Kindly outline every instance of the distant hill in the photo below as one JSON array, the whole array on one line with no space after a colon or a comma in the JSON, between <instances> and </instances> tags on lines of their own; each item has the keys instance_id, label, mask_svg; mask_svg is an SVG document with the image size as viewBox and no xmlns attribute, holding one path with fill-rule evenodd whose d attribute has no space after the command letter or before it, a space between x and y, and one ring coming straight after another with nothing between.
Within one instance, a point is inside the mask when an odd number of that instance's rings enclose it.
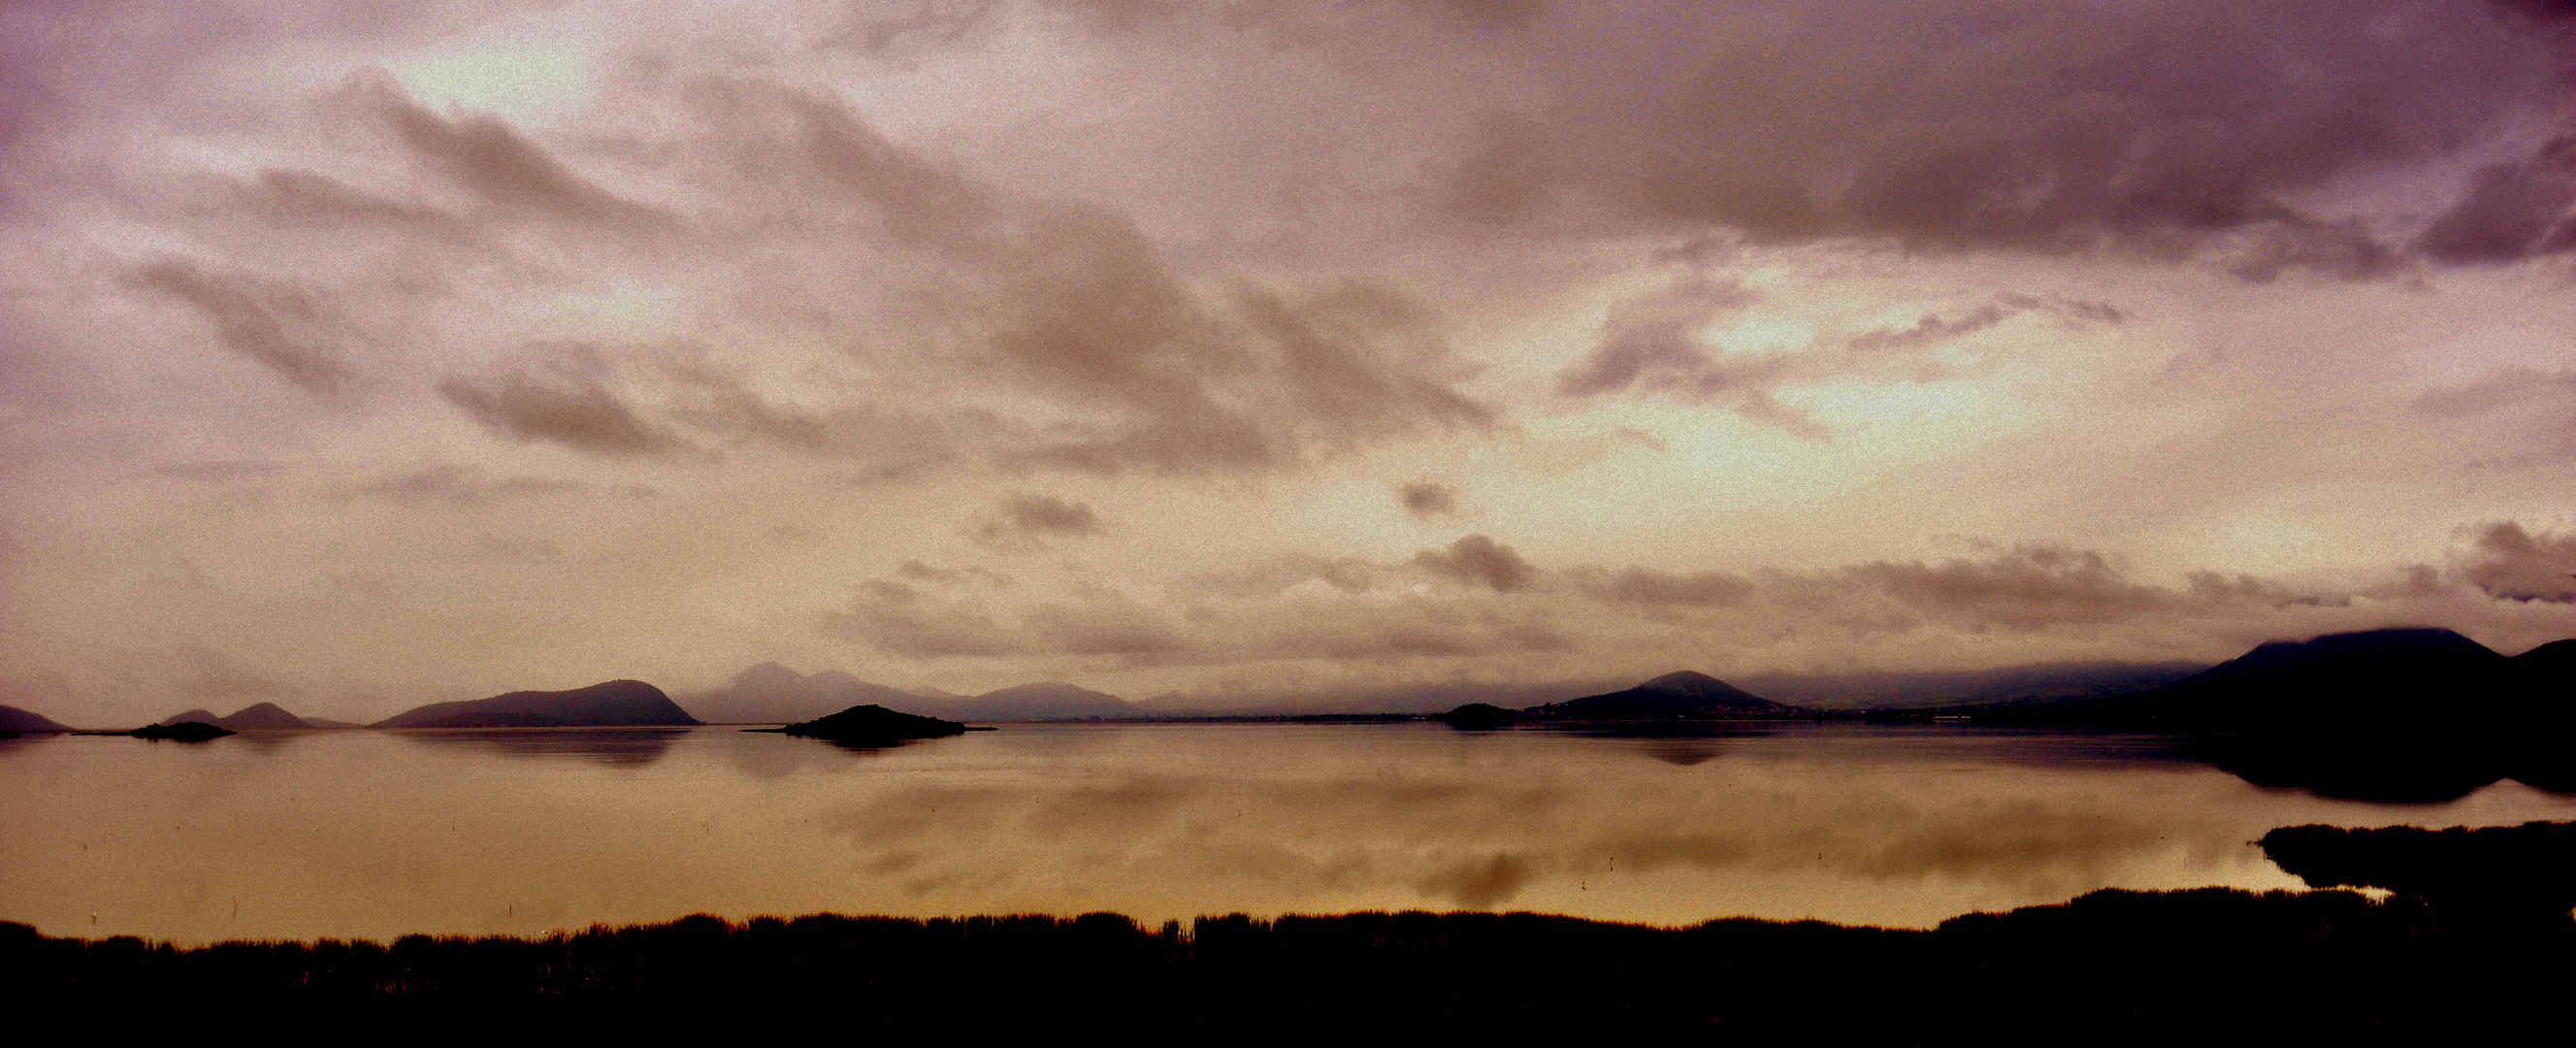
<instances>
[{"instance_id":1,"label":"distant hill","mask_svg":"<svg viewBox=\"0 0 2576 1048\"><path fill-rule=\"evenodd\" d=\"M11 706L0 705L0 732L31 733L62 733L74 730L33 712Z\"/></svg>"},{"instance_id":2,"label":"distant hill","mask_svg":"<svg viewBox=\"0 0 2576 1048\"><path fill-rule=\"evenodd\" d=\"M272 703L262 702L221 718L204 709L190 710L164 719L158 723L164 727L190 722L205 723L236 732L253 731L309 730L320 726L296 716Z\"/></svg>"},{"instance_id":3,"label":"distant hill","mask_svg":"<svg viewBox=\"0 0 2576 1048\"><path fill-rule=\"evenodd\" d=\"M2120 663L2092 662L2036 664L1968 671L1779 675L1738 678L1741 687L1775 700L1812 709L1895 711L2006 703L2023 703L2134 694L2184 679L2211 667L2201 662Z\"/></svg>"},{"instance_id":4,"label":"distant hill","mask_svg":"<svg viewBox=\"0 0 2576 1048\"><path fill-rule=\"evenodd\" d=\"M658 688L640 681L616 680L564 692L520 691L481 700L440 703L423 706L376 723L377 728L605 727L650 726L690 726L702 723L676 704Z\"/></svg>"},{"instance_id":5,"label":"distant hill","mask_svg":"<svg viewBox=\"0 0 2576 1048\"><path fill-rule=\"evenodd\" d=\"M1545 719L1650 720L1797 715L1795 708L1755 696L1710 676L1692 671L1681 671L1657 677L1628 689L1533 707L1523 712L1530 717Z\"/></svg>"},{"instance_id":6,"label":"distant hill","mask_svg":"<svg viewBox=\"0 0 2576 1048\"><path fill-rule=\"evenodd\" d=\"M760 664L735 675L725 686L681 698L678 703L701 720L711 723L793 723L811 720L860 705L875 704L898 710L913 709L924 700L918 694L864 681L840 671L824 671L806 675L774 662Z\"/></svg>"},{"instance_id":7,"label":"distant hill","mask_svg":"<svg viewBox=\"0 0 2576 1048\"><path fill-rule=\"evenodd\" d=\"M1050 721L1134 719L1150 716L1149 712L1112 695L1060 682L1041 682L1000 689L975 696L943 699L912 697L905 699L901 708L959 721Z\"/></svg>"},{"instance_id":8,"label":"distant hill","mask_svg":"<svg viewBox=\"0 0 2576 1048\"><path fill-rule=\"evenodd\" d=\"M765 730L850 744L884 744L962 734L970 729L954 721L899 712L868 703L813 720Z\"/></svg>"}]
</instances>

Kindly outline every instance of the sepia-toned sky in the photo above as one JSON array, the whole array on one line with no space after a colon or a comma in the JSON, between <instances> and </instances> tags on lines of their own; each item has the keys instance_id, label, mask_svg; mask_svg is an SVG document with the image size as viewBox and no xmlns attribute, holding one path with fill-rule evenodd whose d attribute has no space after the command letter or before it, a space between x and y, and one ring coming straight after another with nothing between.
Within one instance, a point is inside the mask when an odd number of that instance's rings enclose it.
<instances>
[{"instance_id":1,"label":"sepia-toned sky","mask_svg":"<svg viewBox=\"0 0 2576 1048\"><path fill-rule=\"evenodd\" d=\"M86 724L275 701L306 714L369 720L423 702L635 676L685 694L763 661L964 692L1044 678L1208 708L1421 683L1626 680L1686 667L1716 674L1978 668L2048 660L2222 660L2261 640L2388 625L2447 625L2509 654L2576 629L2576 8L2540 0L1955 0L1582 4L1516 0L1258 2L20 4L0 7L0 701Z\"/></svg>"}]
</instances>

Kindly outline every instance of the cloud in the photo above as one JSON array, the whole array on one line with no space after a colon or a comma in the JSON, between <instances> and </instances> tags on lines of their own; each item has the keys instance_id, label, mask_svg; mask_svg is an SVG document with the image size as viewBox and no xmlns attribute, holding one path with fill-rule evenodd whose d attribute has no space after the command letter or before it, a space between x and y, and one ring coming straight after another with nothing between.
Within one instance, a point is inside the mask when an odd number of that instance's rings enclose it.
<instances>
[{"instance_id":1,"label":"cloud","mask_svg":"<svg viewBox=\"0 0 2576 1048\"><path fill-rule=\"evenodd\" d=\"M1584 569L1571 573L1580 591L1594 599L1609 603L1651 607L1663 606L1722 607L1741 605L1756 592L1757 583L1742 575L1713 571L1679 574L1632 567L1614 574L1598 568Z\"/></svg>"},{"instance_id":2,"label":"cloud","mask_svg":"<svg viewBox=\"0 0 2576 1048\"><path fill-rule=\"evenodd\" d=\"M1051 496L1022 494L1009 497L972 535L985 544L1009 547L1035 547L1048 537L1093 535L1101 530L1100 518L1088 505Z\"/></svg>"},{"instance_id":3,"label":"cloud","mask_svg":"<svg viewBox=\"0 0 2576 1048\"><path fill-rule=\"evenodd\" d=\"M1460 491L1455 485L1433 480L1421 480L1408 483L1398 489L1399 500L1409 514L1419 520L1457 515Z\"/></svg>"},{"instance_id":4,"label":"cloud","mask_svg":"<svg viewBox=\"0 0 2576 1048\"><path fill-rule=\"evenodd\" d=\"M260 672L233 659L207 649L191 647L179 652L192 669L173 683L172 690L178 696L193 701L233 701L252 702L294 698L304 692L302 688Z\"/></svg>"},{"instance_id":5,"label":"cloud","mask_svg":"<svg viewBox=\"0 0 2576 1048\"><path fill-rule=\"evenodd\" d=\"M167 260L138 267L130 277L132 285L170 295L197 309L212 324L218 345L263 365L288 382L315 396L328 397L343 393L355 382L356 372L346 361L339 345L355 335L354 328L310 288L236 273L209 273L190 261Z\"/></svg>"},{"instance_id":6,"label":"cloud","mask_svg":"<svg viewBox=\"0 0 2576 1048\"><path fill-rule=\"evenodd\" d=\"M284 229L367 229L408 233L455 243L471 242L477 237L469 223L439 208L371 193L320 173L297 169L271 168L261 170L252 181L231 184L229 205L234 211L252 216L269 226Z\"/></svg>"},{"instance_id":7,"label":"cloud","mask_svg":"<svg viewBox=\"0 0 2576 1048\"><path fill-rule=\"evenodd\" d=\"M2560 535L2548 532L2533 534L2514 521L2488 523L2477 533L2472 556L2460 570L2460 576L2494 598L2521 602L2576 603L2576 535Z\"/></svg>"},{"instance_id":8,"label":"cloud","mask_svg":"<svg viewBox=\"0 0 2576 1048\"><path fill-rule=\"evenodd\" d=\"M2026 629L2058 624L2116 621L2170 608L2174 598L2168 591L2127 581L2100 553L2047 545L2024 545L1982 561L1955 559L1939 564L1879 561L1845 569L1846 576L1883 593L1909 608L1940 617Z\"/></svg>"},{"instance_id":9,"label":"cloud","mask_svg":"<svg viewBox=\"0 0 2576 1048\"><path fill-rule=\"evenodd\" d=\"M673 224L674 219L660 210L625 200L575 173L501 119L486 113L459 113L445 120L406 98L390 83L378 82L380 112L404 143L429 165L500 213L627 231L657 231Z\"/></svg>"},{"instance_id":10,"label":"cloud","mask_svg":"<svg viewBox=\"0 0 2576 1048\"><path fill-rule=\"evenodd\" d=\"M1031 610L1026 623L1046 650L1076 656L1120 656L1132 662L1149 662L1170 659L1190 650L1192 646L1148 611L1125 602L1092 602L1081 607L1050 605Z\"/></svg>"},{"instance_id":11,"label":"cloud","mask_svg":"<svg viewBox=\"0 0 2576 1048\"><path fill-rule=\"evenodd\" d=\"M1482 584L1498 593L1508 593L1528 588L1541 573L1509 546L1502 546L1483 534L1471 534L1456 541L1445 550L1422 550L1413 559L1413 564L1468 584Z\"/></svg>"},{"instance_id":12,"label":"cloud","mask_svg":"<svg viewBox=\"0 0 2576 1048\"><path fill-rule=\"evenodd\" d=\"M2437 260L2459 263L2496 263L2576 250L2576 221L2571 221L2571 207L2576 205L2576 137L2555 137L2521 160L2487 166L2474 177L2466 196L2433 222L2418 239L2417 248Z\"/></svg>"},{"instance_id":13,"label":"cloud","mask_svg":"<svg viewBox=\"0 0 2576 1048\"><path fill-rule=\"evenodd\" d=\"M964 609L916 609L860 600L845 611L825 612L819 630L827 638L869 645L887 653L922 660L954 657L987 658L1021 655L1032 650L1024 640L982 614ZM870 592L868 596L883 599L881 594Z\"/></svg>"},{"instance_id":14,"label":"cloud","mask_svg":"<svg viewBox=\"0 0 2576 1048\"><path fill-rule=\"evenodd\" d=\"M591 487L583 482L522 476L490 479L486 471L478 467L443 464L436 464L370 481L337 487L329 495L336 501L372 499L403 505L442 503L457 506L478 506L513 500L573 493L587 490Z\"/></svg>"},{"instance_id":15,"label":"cloud","mask_svg":"<svg viewBox=\"0 0 2576 1048\"><path fill-rule=\"evenodd\" d=\"M1798 385L1838 380L1926 384L1976 373L1991 364L1986 354L1963 350L1952 344L2002 325L2020 314L2041 314L2073 327L2124 322L2125 314L2108 304L2008 294L1949 315L1927 311L1910 325L1872 328L1848 334L1817 336L1800 348L1762 352L1731 352L1700 337L1719 315L1760 302L1760 296L1740 284L1686 271L1663 286L1615 304L1603 324L1601 339L1583 359L1557 375L1556 393L1580 399L1621 393L1660 394L1688 403L1720 406L1756 424L1770 425L1810 440L1829 440L1833 432L1801 410L1779 400L1779 392Z\"/></svg>"},{"instance_id":16,"label":"cloud","mask_svg":"<svg viewBox=\"0 0 2576 1048\"><path fill-rule=\"evenodd\" d=\"M540 365L522 365L482 379L449 378L438 386L441 397L495 434L523 442L549 442L594 455L613 457L663 455L690 449L688 444L667 428L650 422L600 381L597 368L581 364L590 354L582 347L567 347L565 356Z\"/></svg>"},{"instance_id":17,"label":"cloud","mask_svg":"<svg viewBox=\"0 0 2576 1048\"><path fill-rule=\"evenodd\" d=\"M1660 386L1698 379L1704 387L1722 387L1723 378L1705 374L1713 365L1697 335L1722 313L1758 302L1761 295L1739 282L1715 279L1696 272L1677 277L1663 287L1616 304L1603 324L1601 340L1582 362L1559 375L1555 388L1561 395L1581 397L1626 391L1644 378Z\"/></svg>"}]
</instances>

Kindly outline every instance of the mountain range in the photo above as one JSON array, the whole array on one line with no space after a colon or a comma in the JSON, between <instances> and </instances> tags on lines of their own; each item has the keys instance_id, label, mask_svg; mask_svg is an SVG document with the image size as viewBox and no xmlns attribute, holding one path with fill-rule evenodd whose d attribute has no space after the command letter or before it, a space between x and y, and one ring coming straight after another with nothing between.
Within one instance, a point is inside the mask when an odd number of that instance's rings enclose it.
<instances>
[{"instance_id":1,"label":"mountain range","mask_svg":"<svg viewBox=\"0 0 2576 1048\"><path fill-rule=\"evenodd\" d=\"M681 705L709 723L757 723L788 724L813 720L857 706L874 705L901 712L956 721L992 722L1138 719L1152 713L1112 695L1058 682L1030 683L967 697L928 689L913 692L868 682L838 670L803 674L775 663L764 663L735 675L727 685L688 696Z\"/></svg>"}]
</instances>

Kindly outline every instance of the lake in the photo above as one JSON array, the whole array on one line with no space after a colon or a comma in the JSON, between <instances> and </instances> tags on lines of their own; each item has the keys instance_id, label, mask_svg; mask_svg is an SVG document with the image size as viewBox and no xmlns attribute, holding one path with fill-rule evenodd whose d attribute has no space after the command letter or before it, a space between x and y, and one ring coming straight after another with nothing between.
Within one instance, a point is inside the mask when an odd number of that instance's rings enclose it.
<instances>
[{"instance_id":1,"label":"lake","mask_svg":"<svg viewBox=\"0 0 2576 1048\"><path fill-rule=\"evenodd\" d=\"M2298 823L2484 825L2576 818L2576 800L2505 781L2441 805L2378 805L2253 786L2154 737L1934 726L1778 725L1639 738L1552 730L1462 731L1435 724L1022 725L876 751L732 728L285 733L180 745L107 736L0 739L0 917L59 935L127 934L192 943L234 938L388 938L408 933L534 933L708 912L733 918L827 911L915 916L1112 910L1152 923L1206 914L1411 909L1529 910L1669 925L1737 915L1924 927L1963 912L2061 901L2095 888L2298 887L2249 843L2270 828Z\"/></svg>"}]
</instances>

